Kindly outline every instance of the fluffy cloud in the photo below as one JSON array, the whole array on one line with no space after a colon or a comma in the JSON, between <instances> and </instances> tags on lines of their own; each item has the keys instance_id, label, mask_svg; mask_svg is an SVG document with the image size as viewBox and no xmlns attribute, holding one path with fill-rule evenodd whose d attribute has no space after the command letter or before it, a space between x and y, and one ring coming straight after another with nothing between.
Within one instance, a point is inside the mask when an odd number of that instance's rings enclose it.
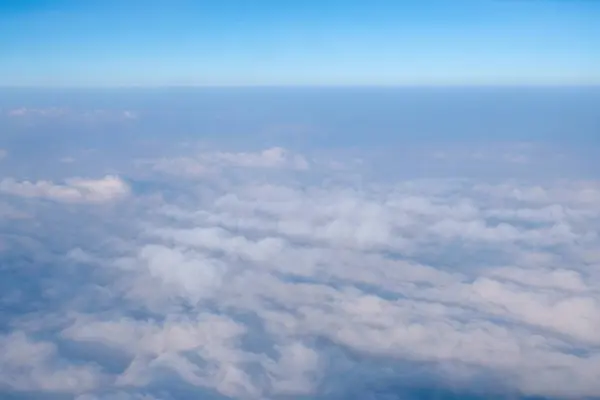
<instances>
[{"instance_id":1,"label":"fluffy cloud","mask_svg":"<svg viewBox=\"0 0 600 400\"><path fill-rule=\"evenodd\" d=\"M320 337L364 355L445 365L458 364L488 369L518 390L541 395L597 395L598 386L588 370L600 370L599 355L579 357L566 350L583 346L591 349L599 344L595 333L600 327L600 307L596 288L583 280L582 275L591 273L575 258L556 265L524 262L522 255L554 246L565 247L573 257L585 248L593 248L598 241L592 223L599 215L598 204L586 201L593 186L578 186L583 197L573 188L539 188L545 195L515 199L528 203L510 214L499 207L506 194L466 182L447 183L432 191L426 182L406 182L400 185L356 189L288 186L247 183L232 188L203 205L186 209L172 206L161 208L173 226L147 226L143 232L148 241L130 257L119 259L116 265L129 273L129 298L154 310L175 299L194 308L212 301L224 312L231 310L257 316L272 340L288 349L275 358L259 360L254 369L243 368L247 348L236 347L237 364L229 358L229 364L241 373L249 370L271 377L271 385L264 386L242 374L245 390L235 389L241 383L210 384L222 393L244 396L301 392L308 393L316 388L321 373L320 352L303 344ZM466 264L443 265L458 262L443 255L458 246ZM286 377L270 372L272 364L292 363ZM179 374L197 374L196 364L178 364ZM473 253L482 247L499 254L485 258ZM513 185L513 194L532 191L525 185ZM564 208L574 212L559 213Z\"/></svg>"},{"instance_id":2,"label":"fluffy cloud","mask_svg":"<svg viewBox=\"0 0 600 400\"><path fill-rule=\"evenodd\" d=\"M102 375L94 365L63 365L58 358L56 346L52 343L31 340L23 332L16 332L9 335L0 335L0 387L6 387L13 390L28 392L53 392L74 394L92 390L102 383Z\"/></svg>"},{"instance_id":3,"label":"fluffy cloud","mask_svg":"<svg viewBox=\"0 0 600 400\"><path fill-rule=\"evenodd\" d=\"M0 181L0 192L16 196L31 198L37 198L48 199L61 202L74 203L101 203L115 200L126 196L130 193L130 189L127 183L118 177L108 175L100 179L93 179L73 178L66 180L64 184L56 184L50 181L38 181L34 182L26 181L17 181L11 178L6 178Z\"/></svg>"},{"instance_id":4,"label":"fluffy cloud","mask_svg":"<svg viewBox=\"0 0 600 400\"><path fill-rule=\"evenodd\" d=\"M335 170L321 171L326 177L307 180L293 173L272 178L265 170L289 171L307 167L302 156L277 148L253 153L206 152L193 158L164 159L149 166L176 175L210 176L201 182L185 181L186 191L173 195L130 198L129 214L113 216L136 230L130 236L111 228L104 233L111 241L84 244L65 252L62 261L87 277L82 288L37 324L23 316L10 323L14 332L2 340L28 357L3 359L7 373L15 374L24 363L37 373L20 377L20 384L0 381L11 390L80 394L79 399L177 398L177 393L208 398L270 399L308 396L369 398L376 386L408 398L410 391L426 384L467 396L472 388L483 387L484 395L600 396L600 338L600 260L597 227L600 220L599 182L490 182L461 179L353 182L338 178ZM120 178L106 177L99 181L68 180L65 184L2 182L2 191L28 197L43 197L63 201L104 201L131 193ZM71 371L59 349L75 348L82 366L67 385L61 378L61 371ZM240 180L234 169L254 170ZM30 338L43 333L48 336L43 343Z\"/></svg>"}]
</instances>

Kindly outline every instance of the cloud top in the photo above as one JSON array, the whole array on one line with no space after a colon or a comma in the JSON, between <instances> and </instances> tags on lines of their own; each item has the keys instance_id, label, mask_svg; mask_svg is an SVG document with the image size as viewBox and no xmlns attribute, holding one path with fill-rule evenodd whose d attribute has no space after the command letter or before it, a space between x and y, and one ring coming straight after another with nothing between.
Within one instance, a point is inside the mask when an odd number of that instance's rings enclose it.
<instances>
[{"instance_id":1,"label":"cloud top","mask_svg":"<svg viewBox=\"0 0 600 400\"><path fill-rule=\"evenodd\" d=\"M386 394L408 397L423 385L465 397L481 389L483 395L582 397L600 396L600 338L600 237L597 231L600 215L598 181L491 181L468 179L346 179L347 168L318 169L310 158L279 147L253 152L205 151L193 157L183 156L136 164L151 177L159 164L177 166L183 158L205 169L171 170L167 184L163 179L135 194L122 178L110 175L99 179L70 178L63 182L2 180L0 192L18 208L20 198L53 199L50 217L43 208L33 210L40 221L65 214L65 204L123 201L127 207L106 207L58 227L48 224L50 232L27 241L10 237L0 255L51 244L43 260L27 263L14 255L24 276L40 277L41 312L14 316L0 340L1 387L16 393L34 392L86 399L140 399L189 397L250 399L327 398L385 398ZM24 304L27 297L7 284L6 304ZM196 170L208 179L194 180Z\"/></svg>"},{"instance_id":2,"label":"cloud top","mask_svg":"<svg viewBox=\"0 0 600 400\"><path fill-rule=\"evenodd\" d=\"M99 179L72 178L67 180L63 184L58 184L51 181L17 181L11 178L5 178L0 181L0 192L16 196L31 198L39 198L68 203L102 203L111 201L128 196L130 193L130 187L126 182L117 176L108 175Z\"/></svg>"}]
</instances>

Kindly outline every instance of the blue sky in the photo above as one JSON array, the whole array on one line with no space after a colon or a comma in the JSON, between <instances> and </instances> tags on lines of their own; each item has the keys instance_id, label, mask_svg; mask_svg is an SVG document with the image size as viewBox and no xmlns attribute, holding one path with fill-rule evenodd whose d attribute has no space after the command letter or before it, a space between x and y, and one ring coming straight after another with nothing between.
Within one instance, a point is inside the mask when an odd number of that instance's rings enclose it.
<instances>
[{"instance_id":1,"label":"blue sky","mask_svg":"<svg viewBox=\"0 0 600 400\"><path fill-rule=\"evenodd\" d=\"M155 0L145 1L5 0L0 3L0 86L136 86L207 85L351 85L524 84L600 84L600 2L573 0L492 1L478 0L375 1L335 0L275 1L271 0L177 1Z\"/></svg>"}]
</instances>

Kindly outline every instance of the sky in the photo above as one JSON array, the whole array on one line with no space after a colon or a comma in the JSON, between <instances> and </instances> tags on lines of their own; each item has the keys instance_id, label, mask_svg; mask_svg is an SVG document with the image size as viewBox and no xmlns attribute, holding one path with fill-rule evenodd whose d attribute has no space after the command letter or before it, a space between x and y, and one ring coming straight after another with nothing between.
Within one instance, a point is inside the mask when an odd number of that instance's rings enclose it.
<instances>
[{"instance_id":1,"label":"sky","mask_svg":"<svg viewBox=\"0 0 600 400\"><path fill-rule=\"evenodd\" d=\"M435 0L413 1L309 0L293 2L269 0L244 1L138 0L127 1L107 0L5 0L0 3L0 86L68 87L199 86L399 85L600 85L600 25L600 2L585 0Z\"/></svg>"}]
</instances>

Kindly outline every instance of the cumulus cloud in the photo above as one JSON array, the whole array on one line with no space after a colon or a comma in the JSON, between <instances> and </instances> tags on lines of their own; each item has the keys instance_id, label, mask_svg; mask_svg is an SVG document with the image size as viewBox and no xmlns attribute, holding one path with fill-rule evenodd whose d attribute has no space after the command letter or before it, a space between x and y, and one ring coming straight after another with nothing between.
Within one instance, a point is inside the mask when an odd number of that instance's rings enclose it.
<instances>
[{"instance_id":1,"label":"cumulus cloud","mask_svg":"<svg viewBox=\"0 0 600 400\"><path fill-rule=\"evenodd\" d=\"M176 398L175 387L192 396L210 398L269 399L297 397L346 398L350 389L357 398L378 398L371 388L391 385L396 396L409 396L409 391L424 383L467 395L472 387L487 387L488 393L569 397L600 396L600 338L600 258L597 228L600 218L599 185L596 181L506 182L496 183L463 179L349 182L332 179L302 180L294 172L270 181L265 169L292 171L309 167L303 156L278 148L258 152L206 152L194 158L163 159L148 166L178 175L204 175L208 169L216 185L186 181L189 191L173 196L130 197L130 214L113 216L136 231L132 236L110 228L104 234L112 240L83 244L64 252L61 261L90 277L83 288L45 316L54 323L33 323L25 317L12 322L11 328L23 330L4 337L4 346L13 346L27 361L15 356L0 358L9 374L26 364L35 373L3 385L13 390L79 394L79 399ZM26 197L42 197L66 202L105 201L131 194L128 186L116 176L97 180L68 180L63 184L2 181L1 191ZM72 345L82 365L66 384L60 374L73 368L59 350ZM255 171L238 180L235 168ZM44 341L32 339L46 332ZM334 176L339 169L324 172Z\"/></svg>"},{"instance_id":2,"label":"cumulus cloud","mask_svg":"<svg viewBox=\"0 0 600 400\"><path fill-rule=\"evenodd\" d=\"M52 343L33 340L20 331L6 335L0 336L0 388L7 388L18 391L31 392L59 392L75 394L95 389L102 382L102 373L93 365L62 365L58 356L56 346Z\"/></svg>"},{"instance_id":3,"label":"cumulus cloud","mask_svg":"<svg viewBox=\"0 0 600 400\"><path fill-rule=\"evenodd\" d=\"M312 392L324 374L321 349L306 347L310 341L320 337L364 355L418 362L432 362L439 366L458 364L490 370L514 390L543 395L596 395L599 388L590 370L600 370L600 357L595 353L579 357L567 349L584 348L590 351L599 344L595 333L600 327L600 307L597 289L582 278L582 274L591 274L577 258L556 265L524 262L523 253L542 252L549 246L562 246L574 250L593 247L598 242L592 225L582 223L579 212L597 219L599 210L596 204L578 202L579 196L560 198L554 207L576 207L577 212L569 214L551 213L537 225L528 225L528 213L510 214L504 222L492 220L503 215L496 203L499 194L491 190L483 197L475 184L457 183L429 194L426 182L411 182L403 185L356 190L315 187L300 189L249 183L234 188L198 208L163 207L172 227L148 226L143 230L148 242L129 257L118 259L115 265L127 272L129 298L156 311L171 301L196 307L211 301L221 310L256 316L274 344L272 357L255 359L240 344L229 348L237 357L227 359L236 377L233 381L206 378L189 359L170 366L193 384L214 387L223 394L245 397ZM460 246L465 265L458 264L443 254ZM479 247L496 250L497 255L485 258L471 254ZM103 334L96 328L103 340L125 335ZM560 193L549 187L544 193ZM254 368L243 366L252 359ZM254 335L247 326L245 335Z\"/></svg>"},{"instance_id":4,"label":"cumulus cloud","mask_svg":"<svg viewBox=\"0 0 600 400\"><path fill-rule=\"evenodd\" d=\"M64 184L57 184L51 181L18 181L11 178L6 178L0 181L0 192L16 196L31 198L39 198L52 200L60 202L75 203L101 203L115 200L129 195L130 191L129 185L119 177L108 175L102 178L98 179L73 178L65 180Z\"/></svg>"}]
</instances>

